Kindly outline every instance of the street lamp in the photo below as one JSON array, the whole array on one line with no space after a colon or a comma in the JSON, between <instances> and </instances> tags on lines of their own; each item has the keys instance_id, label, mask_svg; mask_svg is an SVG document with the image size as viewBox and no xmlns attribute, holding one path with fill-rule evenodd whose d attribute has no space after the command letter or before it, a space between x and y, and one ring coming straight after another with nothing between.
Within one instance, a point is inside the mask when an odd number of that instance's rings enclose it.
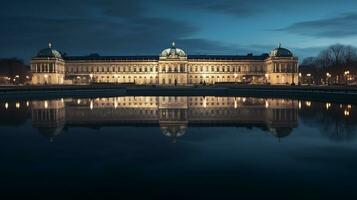
<instances>
[{"instance_id":1,"label":"street lamp","mask_svg":"<svg viewBox=\"0 0 357 200\"><path fill-rule=\"evenodd\" d=\"M348 70L344 72L346 82L346 86L348 83L348 77L350 73L350 71Z\"/></svg>"},{"instance_id":2,"label":"street lamp","mask_svg":"<svg viewBox=\"0 0 357 200\"><path fill-rule=\"evenodd\" d=\"M309 73L305 75L308 77L308 83L310 86L311 82L311 74Z\"/></svg>"},{"instance_id":3,"label":"street lamp","mask_svg":"<svg viewBox=\"0 0 357 200\"><path fill-rule=\"evenodd\" d=\"M326 74L326 82L328 86L329 84L330 80L329 82L331 75L328 71Z\"/></svg>"}]
</instances>

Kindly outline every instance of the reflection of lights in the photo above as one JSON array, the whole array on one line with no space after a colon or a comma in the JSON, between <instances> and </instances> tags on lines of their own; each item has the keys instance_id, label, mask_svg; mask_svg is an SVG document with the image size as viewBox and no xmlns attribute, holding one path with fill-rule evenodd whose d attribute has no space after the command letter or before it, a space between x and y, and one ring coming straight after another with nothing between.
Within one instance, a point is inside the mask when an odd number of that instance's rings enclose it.
<instances>
[{"instance_id":1,"label":"reflection of lights","mask_svg":"<svg viewBox=\"0 0 357 200\"><path fill-rule=\"evenodd\" d=\"M331 107L331 103L326 103L326 108L327 110Z\"/></svg>"},{"instance_id":2,"label":"reflection of lights","mask_svg":"<svg viewBox=\"0 0 357 200\"><path fill-rule=\"evenodd\" d=\"M16 102L15 106L17 109L20 108L20 103L18 102Z\"/></svg>"},{"instance_id":3,"label":"reflection of lights","mask_svg":"<svg viewBox=\"0 0 357 200\"><path fill-rule=\"evenodd\" d=\"M301 109L302 105L300 100L298 103L298 108Z\"/></svg>"},{"instance_id":4,"label":"reflection of lights","mask_svg":"<svg viewBox=\"0 0 357 200\"><path fill-rule=\"evenodd\" d=\"M305 102L306 106L310 107L311 106L311 102L309 101L307 101Z\"/></svg>"},{"instance_id":5,"label":"reflection of lights","mask_svg":"<svg viewBox=\"0 0 357 200\"><path fill-rule=\"evenodd\" d=\"M8 109L8 103L6 101L5 105L5 109Z\"/></svg>"},{"instance_id":6,"label":"reflection of lights","mask_svg":"<svg viewBox=\"0 0 357 200\"><path fill-rule=\"evenodd\" d=\"M351 113L347 110L345 110L344 113L345 116L349 116L350 114Z\"/></svg>"},{"instance_id":7,"label":"reflection of lights","mask_svg":"<svg viewBox=\"0 0 357 200\"><path fill-rule=\"evenodd\" d=\"M90 101L90 109L93 110L93 101Z\"/></svg>"},{"instance_id":8,"label":"reflection of lights","mask_svg":"<svg viewBox=\"0 0 357 200\"><path fill-rule=\"evenodd\" d=\"M47 110L48 106L48 102L46 100L44 103L44 106Z\"/></svg>"}]
</instances>

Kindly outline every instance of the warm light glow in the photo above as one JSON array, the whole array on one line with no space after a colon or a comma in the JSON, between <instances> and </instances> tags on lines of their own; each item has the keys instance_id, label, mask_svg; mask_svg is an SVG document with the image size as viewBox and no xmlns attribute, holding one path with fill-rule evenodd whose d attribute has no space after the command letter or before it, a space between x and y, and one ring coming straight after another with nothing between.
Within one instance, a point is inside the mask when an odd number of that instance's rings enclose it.
<instances>
[{"instance_id":1,"label":"warm light glow","mask_svg":"<svg viewBox=\"0 0 357 200\"><path fill-rule=\"evenodd\" d=\"M90 109L93 110L93 101L90 101Z\"/></svg>"},{"instance_id":2,"label":"warm light glow","mask_svg":"<svg viewBox=\"0 0 357 200\"><path fill-rule=\"evenodd\" d=\"M307 77L311 77L311 74L307 74Z\"/></svg>"},{"instance_id":3,"label":"warm light glow","mask_svg":"<svg viewBox=\"0 0 357 200\"><path fill-rule=\"evenodd\" d=\"M246 102L246 98L244 96L242 99L243 103Z\"/></svg>"},{"instance_id":4,"label":"warm light glow","mask_svg":"<svg viewBox=\"0 0 357 200\"><path fill-rule=\"evenodd\" d=\"M327 110L331 107L331 103L326 103L326 108Z\"/></svg>"},{"instance_id":5,"label":"warm light glow","mask_svg":"<svg viewBox=\"0 0 357 200\"><path fill-rule=\"evenodd\" d=\"M77 101L77 104L80 104L81 102L81 100L79 98Z\"/></svg>"},{"instance_id":6,"label":"warm light glow","mask_svg":"<svg viewBox=\"0 0 357 200\"><path fill-rule=\"evenodd\" d=\"M48 76L47 73L46 75L45 73L44 78L46 78L47 80Z\"/></svg>"},{"instance_id":7,"label":"warm light glow","mask_svg":"<svg viewBox=\"0 0 357 200\"><path fill-rule=\"evenodd\" d=\"M265 101L265 108L269 108L269 102L267 101Z\"/></svg>"},{"instance_id":8,"label":"warm light glow","mask_svg":"<svg viewBox=\"0 0 357 200\"><path fill-rule=\"evenodd\" d=\"M237 101L235 97L234 102L234 108L237 108Z\"/></svg>"},{"instance_id":9,"label":"warm light glow","mask_svg":"<svg viewBox=\"0 0 357 200\"><path fill-rule=\"evenodd\" d=\"M349 75L350 72L348 70L344 72L345 75Z\"/></svg>"},{"instance_id":10,"label":"warm light glow","mask_svg":"<svg viewBox=\"0 0 357 200\"><path fill-rule=\"evenodd\" d=\"M89 75L91 79L93 78L93 74L91 74Z\"/></svg>"},{"instance_id":11,"label":"warm light glow","mask_svg":"<svg viewBox=\"0 0 357 200\"><path fill-rule=\"evenodd\" d=\"M347 105L347 108L350 109L353 107L351 105Z\"/></svg>"},{"instance_id":12,"label":"warm light glow","mask_svg":"<svg viewBox=\"0 0 357 200\"><path fill-rule=\"evenodd\" d=\"M48 106L48 101L45 101L44 104L44 106L47 110Z\"/></svg>"},{"instance_id":13,"label":"warm light glow","mask_svg":"<svg viewBox=\"0 0 357 200\"><path fill-rule=\"evenodd\" d=\"M7 102L5 104L5 109L8 109L8 105L9 106Z\"/></svg>"},{"instance_id":14,"label":"warm light glow","mask_svg":"<svg viewBox=\"0 0 357 200\"><path fill-rule=\"evenodd\" d=\"M302 105L300 100L298 103L298 108L301 109Z\"/></svg>"},{"instance_id":15,"label":"warm light glow","mask_svg":"<svg viewBox=\"0 0 357 200\"><path fill-rule=\"evenodd\" d=\"M309 101L307 101L305 102L306 106L310 107L311 106L311 102Z\"/></svg>"},{"instance_id":16,"label":"warm light glow","mask_svg":"<svg viewBox=\"0 0 357 200\"><path fill-rule=\"evenodd\" d=\"M345 110L344 113L345 116L349 116L350 114L351 113L347 110Z\"/></svg>"},{"instance_id":17,"label":"warm light glow","mask_svg":"<svg viewBox=\"0 0 357 200\"><path fill-rule=\"evenodd\" d=\"M302 77L302 73L299 73L298 76L301 77Z\"/></svg>"},{"instance_id":18,"label":"warm light glow","mask_svg":"<svg viewBox=\"0 0 357 200\"><path fill-rule=\"evenodd\" d=\"M27 107L29 107L29 101L27 101L26 104Z\"/></svg>"},{"instance_id":19,"label":"warm light glow","mask_svg":"<svg viewBox=\"0 0 357 200\"><path fill-rule=\"evenodd\" d=\"M18 102L16 102L15 106L18 110L20 107L20 103Z\"/></svg>"}]
</instances>

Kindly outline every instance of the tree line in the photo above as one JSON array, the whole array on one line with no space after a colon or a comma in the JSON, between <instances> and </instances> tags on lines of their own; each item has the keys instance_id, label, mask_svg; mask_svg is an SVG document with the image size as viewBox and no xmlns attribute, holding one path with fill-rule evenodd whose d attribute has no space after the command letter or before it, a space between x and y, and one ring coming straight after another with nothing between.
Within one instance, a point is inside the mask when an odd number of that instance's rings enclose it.
<instances>
[{"instance_id":1,"label":"tree line","mask_svg":"<svg viewBox=\"0 0 357 200\"><path fill-rule=\"evenodd\" d=\"M22 83L26 82L29 78L30 74L30 67L24 63L24 61L17 58L3 58L5 59L0 59L0 76L1 80L0 80L3 84L5 82L14 83Z\"/></svg>"},{"instance_id":2,"label":"tree line","mask_svg":"<svg viewBox=\"0 0 357 200\"><path fill-rule=\"evenodd\" d=\"M334 44L324 49L315 57L308 57L304 59L300 65L300 71L304 74L311 74L314 79L315 83L324 82L330 75L331 82L337 83L341 82L346 81L346 71L349 75L354 77L357 71L357 48L350 45Z\"/></svg>"}]
</instances>

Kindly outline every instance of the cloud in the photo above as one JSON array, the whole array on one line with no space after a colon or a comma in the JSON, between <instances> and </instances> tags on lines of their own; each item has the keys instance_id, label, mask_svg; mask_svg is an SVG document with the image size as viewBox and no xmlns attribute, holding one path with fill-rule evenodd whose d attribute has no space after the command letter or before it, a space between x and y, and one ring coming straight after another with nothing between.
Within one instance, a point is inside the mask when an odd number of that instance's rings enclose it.
<instances>
[{"instance_id":1,"label":"cloud","mask_svg":"<svg viewBox=\"0 0 357 200\"><path fill-rule=\"evenodd\" d=\"M299 22L291 25L285 28L277 29L279 31L284 31L290 33L302 35L307 36L317 37L334 38L340 38L352 36L357 36L357 13L346 13L332 18L308 21Z\"/></svg>"},{"instance_id":2,"label":"cloud","mask_svg":"<svg viewBox=\"0 0 357 200\"><path fill-rule=\"evenodd\" d=\"M207 11L213 13L224 14L233 16L238 17L245 17L243 18L259 15L263 16L268 13L275 13L285 11L289 11L293 12L298 11L302 11L307 8L321 7L321 3L325 3L325 0L299 0L301 1L293 0L283 0L285 1L277 0L271 0L265 2L261 0L198 0L188 0L172 1L162 0L162 2L174 5L182 6L194 10L200 10Z\"/></svg>"},{"instance_id":3,"label":"cloud","mask_svg":"<svg viewBox=\"0 0 357 200\"><path fill-rule=\"evenodd\" d=\"M30 57L34 56L39 49L44 48L49 41L53 42L54 47L71 55L83 55L91 53L99 53L105 55L141 55L146 54L155 55L160 53L163 48L169 47L172 41L176 41L179 46L183 48L187 47L194 51L224 50L225 46L211 41L200 38L192 38L192 36L199 31L199 28L187 22L177 20L168 18L152 17L146 14L148 8L142 0L134 1L124 0L120 1L108 0L103 1L95 0L89 0L82 3L65 0L59 0L56 4L52 2L47 3L42 0L35 0L35 2L21 4L22 2L15 0L11 5L7 4L2 8L0 8L0 31L2 35L0 38L0 48L1 56L6 56L21 55L28 60ZM12 9L18 6L17 15ZM62 9L52 9L56 7Z\"/></svg>"}]
</instances>

